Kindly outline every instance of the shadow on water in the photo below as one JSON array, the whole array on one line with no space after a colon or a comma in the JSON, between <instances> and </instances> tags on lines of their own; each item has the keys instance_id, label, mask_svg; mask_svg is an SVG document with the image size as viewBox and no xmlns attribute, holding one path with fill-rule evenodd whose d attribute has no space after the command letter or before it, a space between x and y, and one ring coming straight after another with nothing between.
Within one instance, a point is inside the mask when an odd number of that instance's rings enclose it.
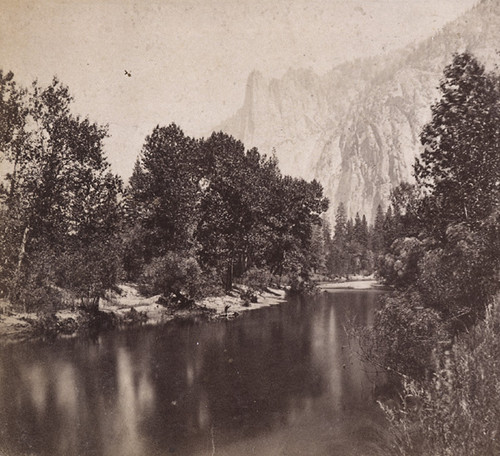
<instances>
[{"instance_id":1,"label":"shadow on water","mask_svg":"<svg viewBox=\"0 0 500 456\"><path fill-rule=\"evenodd\" d=\"M382 419L372 396L373 386L362 364L348 346L343 326L352 315L363 324L371 324L378 294L374 291L346 291L322 294L315 298L295 298L282 305L247 313L235 320L212 323L178 322L155 328L139 328L102 334L93 340L78 338L45 342L34 342L2 347L0 354L0 453L58 455L206 455L327 455L373 454L379 442Z\"/></svg>"}]
</instances>

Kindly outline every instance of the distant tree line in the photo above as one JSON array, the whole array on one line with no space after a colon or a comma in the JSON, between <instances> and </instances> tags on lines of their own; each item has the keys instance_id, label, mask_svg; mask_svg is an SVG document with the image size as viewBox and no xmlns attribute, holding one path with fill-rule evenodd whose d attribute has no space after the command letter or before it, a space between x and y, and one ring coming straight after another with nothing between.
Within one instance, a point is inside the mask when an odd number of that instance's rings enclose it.
<instances>
[{"instance_id":1,"label":"distant tree line","mask_svg":"<svg viewBox=\"0 0 500 456\"><path fill-rule=\"evenodd\" d=\"M138 282L145 293L160 293L176 299L190 299L222 289L230 290L235 279L257 281L261 286L280 281L299 287L306 282L315 261L311 254L314 234L328 205L320 183L281 175L275 157L267 157L254 148L247 151L241 142L224 133L214 133L207 139L190 138L175 124L155 128L147 137L127 187L112 171L104 153L103 141L108 135L107 128L72 113L72 98L67 87L55 79L46 88L35 82L29 90L17 86L12 73L0 73L0 150L4 174L0 189L0 293L14 304L30 310L42 309L77 301L86 306L97 306L105 291L126 280Z\"/></svg>"},{"instance_id":2,"label":"distant tree line","mask_svg":"<svg viewBox=\"0 0 500 456\"><path fill-rule=\"evenodd\" d=\"M331 278L343 278L347 279L353 275L368 275L374 272L374 233L372 229L368 224L365 215L361 216L357 213L354 219L348 219L344 203L340 203L336 213L334 230L332 234L330 227L326 221L323 222L323 250L322 269L319 270Z\"/></svg>"},{"instance_id":3,"label":"distant tree line","mask_svg":"<svg viewBox=\"0 0 500 456\"><path fill-rule=\"evenodd\" d=\"M348 279L354 276L369 276L377 271L380 260L397 236L397 226L401 219L401 214L394 215L393 205L389 205L385 213L381 205L378 206L373 224L368 223L365 215L356 214L354 218L348 218L345 206L341 201L337 208L333 233L327 220L323 219L321 227L314 227L313 232L311 257L313 261L312 266L313 271L330 279Z\"/></svg>"}]
</instances>

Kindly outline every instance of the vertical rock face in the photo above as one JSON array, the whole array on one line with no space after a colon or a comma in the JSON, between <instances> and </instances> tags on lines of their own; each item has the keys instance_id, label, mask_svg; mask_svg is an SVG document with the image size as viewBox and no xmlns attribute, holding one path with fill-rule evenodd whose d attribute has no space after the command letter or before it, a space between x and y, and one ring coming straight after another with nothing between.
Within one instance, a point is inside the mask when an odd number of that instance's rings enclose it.
<instances>
[{"instance_id":1,"label":"vertical rock face","mask_svg":"<svg viewBox=\"0 0 500 456\"><path fill-rule=\"evenodd\" d=\"M437 76L427 72L404 68L394 72L387 80L377 81L371 84L351 102L350 108L340 123L338 131L331 135L328 142L324 144L322 152L315 166L314 174L323 185L332 202L334 211L339 202L344 202L351 217L357 212L365 214L371 221L379 204L386 205L391 190L401 182L412 180L412 167L414 159L420 148L419 133L423 124L430 119L430 101L436 97Z\"/></svg>"},{"instance_id":2,"label":"vertical rock face","mask_svg":"<svg viewBox=\"0 0 500 456\"><path fill-rule=\"evenodd\" d=\"M275 149L282 171L286 174L299 175L311 179L314 174L314 166L319 156L319 148L323 134L329 121L331 114L326 91L322 79L309 70L290 70L280 79L267 80L257 71L252 72L248 79L244 104L238 112L220 128L232 134L249 146L255 146L269 155Z\"/></svg>"},{"instance_id":3,"label":"vertical rock face","mask_svg":"<svg viewBox=\"0 0 500 456\"><path fill-rule=\"evenodd\" d=\"M315 178L321 182L331 203L328 217L333 220L337 205L344 201L350 217L359 211L372 221L378 204L386 207L391 189L403 181L412 181L412 165L421 148L419 137L423 125L430 119L432 103L437 99L439 82L444 68L451 60L453 53L469 50L490 69L499 59L496 51L500 48L500 2L496 0L484 0L468 13L451 23L435 36L419 44L384 56L356 61L336 67L325 75L319 76L310 70L289 70L282 78L268 80L256 71L249 75L244 104L238 112L218 128L242 140L247 147L257 146L264 154L275 151L283 173L310 179Z\"/></svg>"}]
</instances>

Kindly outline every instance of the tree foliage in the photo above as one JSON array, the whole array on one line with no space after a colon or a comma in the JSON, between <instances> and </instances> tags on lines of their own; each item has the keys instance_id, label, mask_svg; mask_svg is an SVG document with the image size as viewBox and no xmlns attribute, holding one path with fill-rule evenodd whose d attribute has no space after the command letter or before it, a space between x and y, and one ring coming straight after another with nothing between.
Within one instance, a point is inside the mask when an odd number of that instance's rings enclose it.
<instances>
[{"instance_id":1,"label":"tree foliage","mask_svg":"<svg viewBox=\"0 0 500 456\"><path fill-rule=\"evenodd\" d=\"M497 75L487 72L472 55L466 53L455 56L452 63L446 67L440 86L441 98L432 108L432 119L423 129L421 137L424 150L415 165L416 186L404 183L392 192L392 205L394 212L386 214L386 261L381 263L380 271L389 283L404 287L417 286L428 304L444 312L461 307L464 313L467 307L475 316L479 306L484 308L493 292L491 284L497 282L500 253L497 227L492 224L500 209L500 92ZM401 252L400 245L409 244L419 245L411 257L397 258ZM412 275L402 282L389 263L397 265L399 260L400 270L413 270ZM471 310L474 301L476 310Z\"/></svg>"},{"instance_id":2,"label":"tree foliage","mask_svg":"<svg viewBox=\"0 0 500 456\"><path fill-rule=\"evenodd\" d=\"M443 78L440 84L441 98L432 108L432 119L423 129L420 139L425 149L415 164L415 174L417 182L430 194L426 201L435 229L440 235L444 235L447 226L454 223L465 223L474 228L498 206L500 187L500 94L497 76L485 71L484 67L469 53L455 55L452 63L445 68Z\"/></svg>"},{"instance_id":3,"label":"tree foliage","mask_svg":"<svg viewBox=\"0 0 500 456\"><path fill-rule=\"evenodd\" d=\"M2 188L2 247L4 260L0 276L2 290L9 295L13 302L20 301L26 306L30 306L30 297L25 284L29 284L35 289L54 290L62 286L69 287L79 298L95 302L106 288L113 284L117 274L109 272L110 266L105 267L107 274L95 274L109 258L104 255L117 250L109 247L115 240L116 229L120 216L118 200L121 190L121 181L111 174L103 152L103 141L107 134L107 129L71 113L72 98L68 89L56 79L46 88L34 83L31 91L17 91L10 78L2 80L4 97L9 94L3 108L10 110L12 121L3 138L1 150L10 167ZM89 255L89 245L94 249L94 255ZM93 273L87 274L81 269L89 268ZM119 264L114 254L114 269Z\"/></svg>"},{"instance_id":4,"label":"tree foliage","mask_svg":"<svg viewBox=\"0 0 500 456\"><path fill-rule=\"evenodd\" d=\"M124 262L129 278L136 278L165 252L173 252L186 258L195 257L203 272L212 274L215 270L226 290L230 290L235 277L241 277L251 268L267 269L274 275L307 271L316 264L311 255L313 242L314 226L320 224L320 216L327 208L327 201L323 196L321 187L316 181L310 182L281 175L274 157L268 158L255 149L246 150L241 142L222 132L214 133L207 139L197 141L185 136L176 125L158 128L148 137L131 179L126 203L128 216Z\"/></svg>"},{"instance_id":5,"label":"tree foliage","mask_svg":"<svg viewBox=\"0 0 500 456\"><path fill-rule=\"evenodd\" d=\"M378 264L378 273L389 284L403 291L398 297L399 306L383 306L375 331L385 335L391 328L391 321L403 318L414 302L427 311L431 311L439 317L440 325L451 337L481 321L487 307L499 290L500 264L500 235L498 219L500 212L500 88L497 75L487 72L472 55L465 53L454 56L452 63L446 67L440 86L441 98L432 108L432 120L422 129L421 140L425 149L415 163L416 186L404 183L392 192L392 206L386 214L384 225L385 250ZM407 342L403 336L391 352L404 357L408 356ZM424 321L421 313L415 313L409 320L410 326L420 327ZM430 350L421 350L420 365L431 364ZM415 373L406 367L406 373L415 377Z\"/></svg>"},{"instance_id":6,"label":"tree foliage","mask_svg":"<svg viewBox=\"0 0 500 456\"><path fill-rule=\"evenodd\" d=\"M340 203L337 209L335 223L333 238L325 242L328 252L326 255L327 271L330 276L335 277L343 277L347 278L351 275L370 275L374 270L376 256L379 254L382 248L382 238L383 234L382 227L369 226L366 217L357 213L354 219L348 219L344 203Z\"/></svg>"},{"instance_id":7,"label":"tree foliage","mask_svg":"<svg viewBox=\"0 0 500 456\"><path fill-rule=\"evenodd\" d=\"M328 203L319 184L281 175L275 158L263 155L256 149L246 150L241 142L222 132L212 134L209 138L198 140L188 137L175 123L165 127L157 126L146 138L125 194L120 179L112 174L103 152L103 142L107 135L107 128L72 113L70 90L56 79L46 87L35 82L29 91L16 86L12 73L0 72L0 156L7 165L0 189L0 246L2 257L0 268L0 290L14 303L30 308L42 308L58 301L68 291L84 303L96 305L106 289L114 286L121 279L140 281L145 291L199 297L199 286L213 290L214 277L230 291L234 277L242 277L248 270L263 270L274 276L293 274L306 278L310 269L323 267L317 228Z\"/></svg>"}]
</instances>

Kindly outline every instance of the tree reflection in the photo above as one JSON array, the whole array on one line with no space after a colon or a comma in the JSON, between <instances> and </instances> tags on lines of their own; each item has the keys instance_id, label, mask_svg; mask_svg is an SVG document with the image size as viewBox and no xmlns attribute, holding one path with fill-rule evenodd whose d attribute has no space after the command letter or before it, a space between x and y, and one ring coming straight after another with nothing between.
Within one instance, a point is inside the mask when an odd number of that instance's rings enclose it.
<instances>
[{"instance_id":1,"label":"tree reflection","mask_svg":"<svg viewBox=\"0 0 500 456\"><path fill-rule=\"evenodd\" d=\"M243 441L266 441L279 447L278 436L293 441L295 432L319 428L326 435L342 413L357 407L367 407L370 388L359 360L349 353L343 326L350 312L355 312L359 321L369 323L375 298L367 293L326 294L315 300L297 299L288 304L245 314L237 320L207 324L180 322L156 328L145 328L102 334L93 339L65 339L53 343L39 342L6 346L0 353L0 449L16 454L69 455L136 455L191 454L211 452L213 443L226 448L237 448Z\"/></svg>"}]
</instances>

